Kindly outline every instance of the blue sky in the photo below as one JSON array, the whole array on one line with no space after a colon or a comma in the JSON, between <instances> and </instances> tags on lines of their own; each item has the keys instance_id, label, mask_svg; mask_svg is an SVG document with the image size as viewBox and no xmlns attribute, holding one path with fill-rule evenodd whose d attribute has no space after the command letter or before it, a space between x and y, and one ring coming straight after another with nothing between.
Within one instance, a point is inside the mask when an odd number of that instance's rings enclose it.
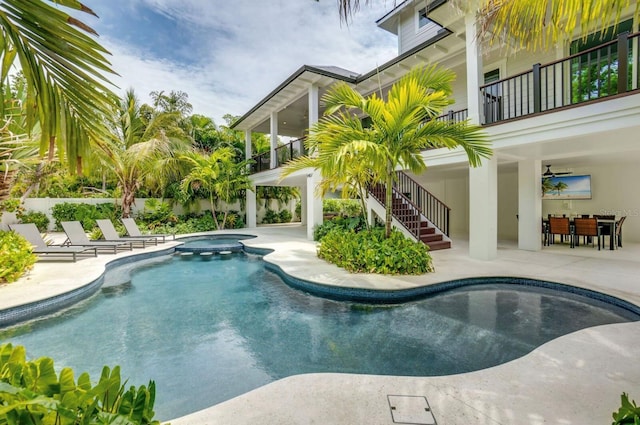
<instances>
[{"instance_id":1,"label":"blue sky","mask_svg":"<svg viewBox=\"0 0 640 425\"><path fill-rule=\"evenodd\" d=\"M376 1L360 10L349 26L340 23L335 0L201 0L84 0L85 4L96 12L100 19L82 15L83 21L98 31L100 43L111 52L110 62L121 77L112 78L120 93L132 86L143 101L149 102L149 92L179 90L187 93L196 113L212 117L218 123L223 123L221 117L227 113L242 115L302 65L336 65L362 74L393 58L397 52L397 40L393 35L376 27L375 20L383 16L394 5L392 0Z\"/></svg>"}]
</instances>

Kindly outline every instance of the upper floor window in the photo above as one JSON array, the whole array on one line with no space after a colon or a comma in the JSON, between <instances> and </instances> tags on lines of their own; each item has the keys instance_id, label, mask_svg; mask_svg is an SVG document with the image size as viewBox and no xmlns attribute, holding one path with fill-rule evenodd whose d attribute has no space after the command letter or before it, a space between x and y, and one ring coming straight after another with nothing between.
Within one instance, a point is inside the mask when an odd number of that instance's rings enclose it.
<instances>
[{"instance_id":1,"label":"upper floor window","mask_svg":"<svg viewBox=\"0 0 640 425\"><path fill-rule=\"evenodd\" d=\"M427 16L427 11L426 7L418 10L417 14L418 24L418 29L420 29L432 22Z\"/></svg>"}]
</instances>

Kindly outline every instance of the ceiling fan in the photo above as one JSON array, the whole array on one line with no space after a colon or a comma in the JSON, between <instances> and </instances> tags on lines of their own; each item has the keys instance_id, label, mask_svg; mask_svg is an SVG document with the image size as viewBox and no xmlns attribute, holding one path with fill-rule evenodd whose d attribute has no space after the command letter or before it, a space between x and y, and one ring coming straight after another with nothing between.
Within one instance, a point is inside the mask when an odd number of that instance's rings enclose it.
<instances>
[{"instance_id":1,"label":"ceiling fan","mask_svg":"<svg viewBox=\"0 0 640 425\"><path fill-rule=\"evenodd\" d=\"M551 164L546 164L548 165L544 165L548 168L547 169L542 175L543 178L547 178L554 177L562 175L569 175L573 173L571 171L565 172L552 172L550 169Z\"/></svg>"}]
</instances>

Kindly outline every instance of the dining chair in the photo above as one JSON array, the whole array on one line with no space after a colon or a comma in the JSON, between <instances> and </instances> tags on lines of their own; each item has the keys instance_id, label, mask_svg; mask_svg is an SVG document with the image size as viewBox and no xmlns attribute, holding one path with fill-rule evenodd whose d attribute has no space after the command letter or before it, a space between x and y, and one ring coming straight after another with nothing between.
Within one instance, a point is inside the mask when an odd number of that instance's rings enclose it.
<instances>
[{"instance_id":1,"label":"dining chair","mask_svg":"<svg viewBox=\"0 0 640 425\"><path fill-rule=\"evenodd\" d=\"M547 238L547 245L555 242L555 235L561 235L561 241L563 241L563 236L567 236L569 240L571 248L573 248L572 228L568 217L549 217L549 224L547 228L548 235Z\"/></svg>"},{"instance_id":2,"label":"dining chair","mask_svg":"<svg viewBox=\"0 0 640 425\"><path fill-rule=\"evenodd\" d=\"M610 238L615 238L615 230L612 225L603 225L601 230L601 234L603 239L603 246L604 244L604 237L607 236ZM615 215L601 215L595 214L592 216L598 220L615 220Z\"/></svg>"},{"instance_id":3,"label":"dining chair","mask_svg":"<svg viewBox=\"0 0 640 425\"><path fill-rule=\"evenodd\" d=\"M574 230L573 234L574 238L574 246L579 246L579 237L583 235L583 243L586 244L589 242L594 246L593 238L597 236L598 244L598 250L601 250L601 238L603 239L601 233L602 227L598 225L597 218L582 218L576 217L574 220ZM602 239L602 245L604 242Z\"/></svg>"},{"instance_id":4,"label":"dining chair","mask_svg":"<svg viewBox=\"0 0 640 425\"><path fill-rule=\"evenodd\" d=\"M622 231L622 226L626 218L626 216L622 216L619 221L615 224L615 239L614 243L616 248L618 247L622 247L622 234L621 229Z\"/></svg>"}]
</instances>

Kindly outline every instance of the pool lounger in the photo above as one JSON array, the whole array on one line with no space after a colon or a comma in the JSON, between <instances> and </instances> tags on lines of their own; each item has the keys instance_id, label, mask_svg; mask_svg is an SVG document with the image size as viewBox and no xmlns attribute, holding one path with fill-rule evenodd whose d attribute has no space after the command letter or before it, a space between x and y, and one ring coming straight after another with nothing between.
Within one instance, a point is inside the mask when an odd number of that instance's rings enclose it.
<instances>
[{"instance_id":1,"label":"pool lounger","mask_svg":"<svg viewBox=\"0 0 640 425\"><path fill-rule=\"evenodd\" d=\"M162 238L162 243L166 242L166 237L172 237L175 241L175 235L167 234L159 234L143 235L135 222L133 218L122 218L121 221L125 227L126 231L127 231L128 235L122 237L124 238L135 237L133 238L142 237L156 238L156 240Z\"/></svg>"},{"instance_id":2,"label":"pool lounger","mask_svg":"<svg viewBox=\"0 0 640 425\"><path fill-rule=\"evenodd\" d=\"M118 248L132 250L133 246L132 242L121 242L99 241L93 241L89 240L80 222L78 221L63 221L61 224L66 235L67 239L64 244L70 246L85 246L94 247L98 249L106 249L117 253Z\"/></svg>"},{"instance_id":3,"label":"pool lounger","mask_svg":"<svg viewBox=\"0 0 640 425\"><path fill-rule=\"evenodd\" d=\"M9 225L10 229L23 236L29 242L33 245L33 253L34 253L40 256L50 256L54 257L63 256L71 256L74 262L76 261L78 255L87 254L93 254L93 256L97 256L97 247L79 246L70 246L48 245L41 235L35 224L31 223L25 223L23 224L13 224Z\"/></svg>"},{"instance_id":4,"label":"pool lounger","mask_svg":"<svg viewBox=\"0 0 640 425\"><path fill-rule=\"evenodd\" d=\"M96 221L102 233L105 240L112 242L128 242L140 244L145 248L147 243L157 245L158 243L158 239L153 237L144 237L146 236L135 237L131 236L127 237L120 237L111 220L107 219L98 219Z\"/></svg>"}]
</instances>

